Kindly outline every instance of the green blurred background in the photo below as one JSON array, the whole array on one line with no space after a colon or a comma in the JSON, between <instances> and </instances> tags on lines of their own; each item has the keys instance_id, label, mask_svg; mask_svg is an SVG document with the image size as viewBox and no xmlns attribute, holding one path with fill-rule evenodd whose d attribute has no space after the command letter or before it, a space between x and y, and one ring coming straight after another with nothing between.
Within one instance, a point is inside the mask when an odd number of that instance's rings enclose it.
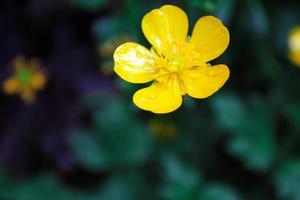
<instances>
[{"instance_id":1,"label":"green blurred background","mask_svg":"<svg viewBox=\"0 0 300 200\"><path fill-rule=\"evenodd\" d=\"M176 1L142 0L72 0L66 1L52 0L3 0L0 15L1 42L0 47L0 80L4 81L9 75L9 63L19 54L29 57L38 57L46 70L49 80L45 89L38 94L37 101L31 105L26 105L17 97L11 97L2 92L0 98L1 125L0 150L1 167L0 178L0 200L153 200L157 199L178 200L300 200L300 69L288 60L288 39L290 30L300 24L300 1L244 0L181 0ZM231 75L224 87L214 95L202 101L185 97L183 105L175 112L164 115L158 115L140 110L134 106L131 99L134 91L145 86L126 83L114 74L112 54L117 46L127 41L134 41L149 47L141 31L141 19L148 12L165 4L172 4L181 7L188 14L191 28L199 17L213 15L221 19L230 31L231 42L225 53L212 63L225 63L230 67Z\"/></svg>"}]
</instances>

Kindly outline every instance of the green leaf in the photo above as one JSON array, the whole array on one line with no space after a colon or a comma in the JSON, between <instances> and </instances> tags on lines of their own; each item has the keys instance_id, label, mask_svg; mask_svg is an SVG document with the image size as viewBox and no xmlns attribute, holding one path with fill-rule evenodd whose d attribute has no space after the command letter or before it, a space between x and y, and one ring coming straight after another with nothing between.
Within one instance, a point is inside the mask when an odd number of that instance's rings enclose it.
<instances>
[{"instance_id":1,"label":"green leaf","mask_svg":"<svg viewBox=\"0 0 300 200\"><path fill-rule=\"evenodd\" d=\"M253 34L259 36L265 34L269 31L269 26L266 12L264 6L261 1L262 0L251 0L253 1L248 1L249 9L249 13L251 31L256 34Z\"/></svg>"},{"instance_id":2,"label":"green leaf","mask_svg":"<svg viewBox=\"0 0 300 200\"><path fill-rule=\"evenodd\" d=\"M266 170L271 167L272 164L275 157L276 149L276 145L273 136L273 123L270 106L268 104L257 97L248 102L244 102L236 96L228 95L227 96L219 97L214 99L213 108L219 125L222 130L226 130L231 137L227 144L227 149L230 154L241 159L246 166L252 169L261 170Z\"/></svg>"},{"instance_id":3,"label":"green leaf","mask_svg":"<svg viewBox=\"0 0 300 200\"><path fill-rule=\"evenodd\" d=\"M190 0L190 3L191 7L198 8L198 9L202 9L208 12L211 12L216 8L217 0Z\"/></svg>"},{"instance_id":4,"label":"green leaf","mask_svg":"<svg viewBox=\"0 0 300 200\"><path fill-rule=\"evenodd\" d=\"M96 142L91 134L87 133L80 132L75 134L71 137L70 138L70 144L74 153L76 157L80 162L82 164L86 167L93 170L97 170L103 166L107 163L107 157L103 152L103 150Z\"/></svg>"},{"instance_id":5,"label":"green leaf","mask_svg":"<svg viewBox=\"0 0 300 200\"><path fill-rule=\"evenodd\" d=\"M123 14L121 12L121 14L103 18L103 17L98 19L93 25L92 30L94 36L98 41L99 43L103 43L111 40L117 37L123 36L127 36L129 35L129 31L124 20L125 19Z\"/></svg>"},{"instance_id":6,"label":"green leaf","mask_svg":"<svg viewBox=\"0 0 300 200\"><path fill-rule=\"evenodd\" d=\"M230 130L234 130L238 131L243 125L243 123L246 119L247 118L246 107L238 96L231 95L227 95L225 96L217 96L217 97L213 99L212 104L215 114L216 117L220 127L223 128Z\"/></svg>"},{"instance_id":7,"label":"green leaf","mask_svg":"<svg viewBox=\"0 0 300 200\"><path fill-rule=\"evenodd\" d=\"M164 199L177 200L194 199L197 193L198 187L201 182L201 178L196 168L185 163L180 160L172 153L165 153L161 159L164 177L165 182L161 189L161 195Z\"/></svg>"},{"instance_id":8,"label":"green leaf","mask_svg":"<svg viewBox=\"0 0 300 200\"><path fill-rule=\"evenodd\" d=\"M294 200L299 200L300 198L300 160L289 160L287 161L282 163L279 167L275 172L273 177L275 182L276 190L275 190L281 198L285 199Z\"/></svg>"},{"instance_id":9,"label":"green leaf","mask_svg":"<svg viewBox=\"0 0 300 200\"><path fill-rule=\"evenodd\" d=\"M214 12L214 15L220 19L221 19L223 23L228 25L232 19L235 12L234 12L236 8L236 0L230 0L222 1L224 0L219 0L217 3L216 8Z\"/></svg>"},{"instance_id":10,"label":"green leaf","mask_svg":"<svg viewBox=\"0 0 300 200\"><path fill-rule=\"evenodd\" d=\"M116 174L107 181L105 183L101 190L99 197L99 200L131 200L138 199L139 195L143 190L143 184L137 174L124 174L126 175L120 174Z\"/></svg>"},{"instance_id":11,"label":"green leaf","mask_svg":"<svg viewBox=\"0 0 300 200\"><path fill-rule=\"evenodd\" d=\"M93 170L100 169L108 169L112 167L123 166L134 166L142 164L148 159L152 148L151 139L146 124L137 118L134 107L129 107L127 102L117 98L118 97L108 97L103 98L102 107L95 111L93 125L91 129L87 131L88 134L73 135L74 136L70 143L75 154L78 160L86 167Z\"/></svg>"},{"instance_id":12,"label":"green leaf","mask_svg":"<svg viewBox=\"0 0 300 200\"><path fill-rule=\"evenodd\" d=\"M9 177L9 176L5 170L1 169L0 170L0 199L11 199L12 197L13 191L12 187L13 183L11 177Z\"/></svg>"},{"instance_id":13,"label":"green leaf","mask_svg":"<svg viewBox=\"0 0 300 200\"><path fill-rule=\"evenodd\" d=\"M201 191L198 200L239 200L240 198L234 189L226 184L214 183L215 184L210 184L206 185Z\"/></svg>"},{"instance_id":14,"label":"green leaf","mask_svg":"<svg viewBox=\"0 0 300 200\"><path fill-rule=\"evenodd\" d=\"M292 123L293 125L299 129L300 129L300 105L290 103L290 104L285 105L284 108L285 113Z\"/></svg>"},{"instance_id":15,"label":"green leaf","mask_svg":"<svg viewBox=\"0 0 300 200\"><path fill-rule=\"evenodd\" d=\"M51 175L44 174L37 177L36 177L19 182L13 187L13 198L11 199L18 200L54 200L52 199L59 200L77 200L78 198L76 193L59 183L59 181L52 175Z\"/></svg>"}]
</instances>

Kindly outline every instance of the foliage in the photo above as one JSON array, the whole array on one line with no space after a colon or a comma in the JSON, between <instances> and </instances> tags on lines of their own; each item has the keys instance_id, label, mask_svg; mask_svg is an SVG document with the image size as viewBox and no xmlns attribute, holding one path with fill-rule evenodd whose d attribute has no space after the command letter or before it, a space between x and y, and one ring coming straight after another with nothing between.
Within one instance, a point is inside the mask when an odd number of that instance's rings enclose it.
<instances>
[{"instance_id":1,"label":"foliage","mask_svg":"<svg viewBox=\"0 0 300 200\"><path fill-rule=\"evenodd\" d=\"M32 105L26 105L17 97L7 96L2 92L0 98L1 123L0 154L1 165L0 176L0 199L9 200L133 200L137 199L192 200L300 200L300 106L299 102L300 70L288 58L288 38L290 30L300 23L299 1L293 0L288 1L246 0L188 0L184 1L114 0L72 0L68 1L52 0L39 1L33 0L24 1L6 0L0 8L0 42L0 78L1 84L9 75L9 65L19 53L29 58L38 57L47 75L47 83ZM136 90L148 86L128 84L114 75L112 57L117 46L128 40L140 43L150 48L140 29L140 22L145 13L168 2L184 9L189 16L191 28L199 17L206 15L216 15L229 28L231 39L229 49L214 63L227 63L230 69L230 79L219 92L206 99L193 99L186 96L180 109L170 114L158 115L137 109L132 102L132 95Z\"/></svg>"}]
</instances>

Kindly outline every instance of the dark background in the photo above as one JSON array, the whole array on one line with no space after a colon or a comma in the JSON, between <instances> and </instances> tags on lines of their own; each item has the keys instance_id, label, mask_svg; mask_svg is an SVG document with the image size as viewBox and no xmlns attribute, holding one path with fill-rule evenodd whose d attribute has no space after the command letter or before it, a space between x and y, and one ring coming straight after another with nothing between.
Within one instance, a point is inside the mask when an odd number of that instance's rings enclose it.
<instances>
[{"instance_id":1,"label":"dark background","mask_svg":"<svg viewBox=\"0 0 300 200\"><path fill-rule=\"evenodd\" d=\"M47 83L44 89L38 92L36 100L30 105L23 102L18 95L12 96L0 91L0 200L133 200L137 199L200 200L300 200L300 69L288 59L288 44L289 32L300 23L300 5L299 1L225 0L187 0L183 1L117 0L0 0L0 84L12 75L12 63L19 54L28 59L38 58L47 74ZM175 112L165 115L158 115L142 111L135 107L131 100L133 92L144 86L126 83L114 74L112 56L116 47L126 41L134 41L149 47L140 29L141 19L146 13L167 3L181 7L189 17L191 29L198 18L207 15L216 15L228 27L231 37L230 45L224 54L212 63L226 63L231 71L231 77L221 90L207 99L199 100L186 97L182 106Z\"/></svg>"}]
</instances>

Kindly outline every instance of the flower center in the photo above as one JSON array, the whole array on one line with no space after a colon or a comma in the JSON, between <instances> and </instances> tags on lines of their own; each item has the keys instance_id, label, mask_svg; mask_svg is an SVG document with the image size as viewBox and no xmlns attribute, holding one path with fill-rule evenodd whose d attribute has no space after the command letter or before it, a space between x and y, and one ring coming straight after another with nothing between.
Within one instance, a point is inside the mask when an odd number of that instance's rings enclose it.
<instances>
[{"instance_id":1,"label":"flower center","mask_svg":"<svg viewBox=\"0 0 300 200\"><path fill-rule=\"evenodd\" d=\"M173 72L178 72L183 68L184 62L182 58L180 57L178 57L178 58L168 62L167 69L168 71Z\"/></svg>"},{"instance_id":2,"label":"flower center","mask_svg":"<svg viewBox=\"0 0 300 200\"><path fill-rule=\"evenodd\" d=\"M191 44L187 42L173 42L167 46L162 54L154 49L152 49L153 52L156 56L156 65L158 66L159 70L159 75L165 75L169 73L179 73L179 72L199 65L200 57L199 53L196 52Z\"/></svg>"},{"instance_id":3,"label":"flower center","mask_svg":"<svg viewBox=\"0 0 300 200\"><path fill-rule=\"evenodd\" d=\"M23 67L17 70L17 78L21 84L21 85L25 87L26 86L29 84L32 76L32 70L27 68L28 67Z\"/></svg>"}]
</instances>

